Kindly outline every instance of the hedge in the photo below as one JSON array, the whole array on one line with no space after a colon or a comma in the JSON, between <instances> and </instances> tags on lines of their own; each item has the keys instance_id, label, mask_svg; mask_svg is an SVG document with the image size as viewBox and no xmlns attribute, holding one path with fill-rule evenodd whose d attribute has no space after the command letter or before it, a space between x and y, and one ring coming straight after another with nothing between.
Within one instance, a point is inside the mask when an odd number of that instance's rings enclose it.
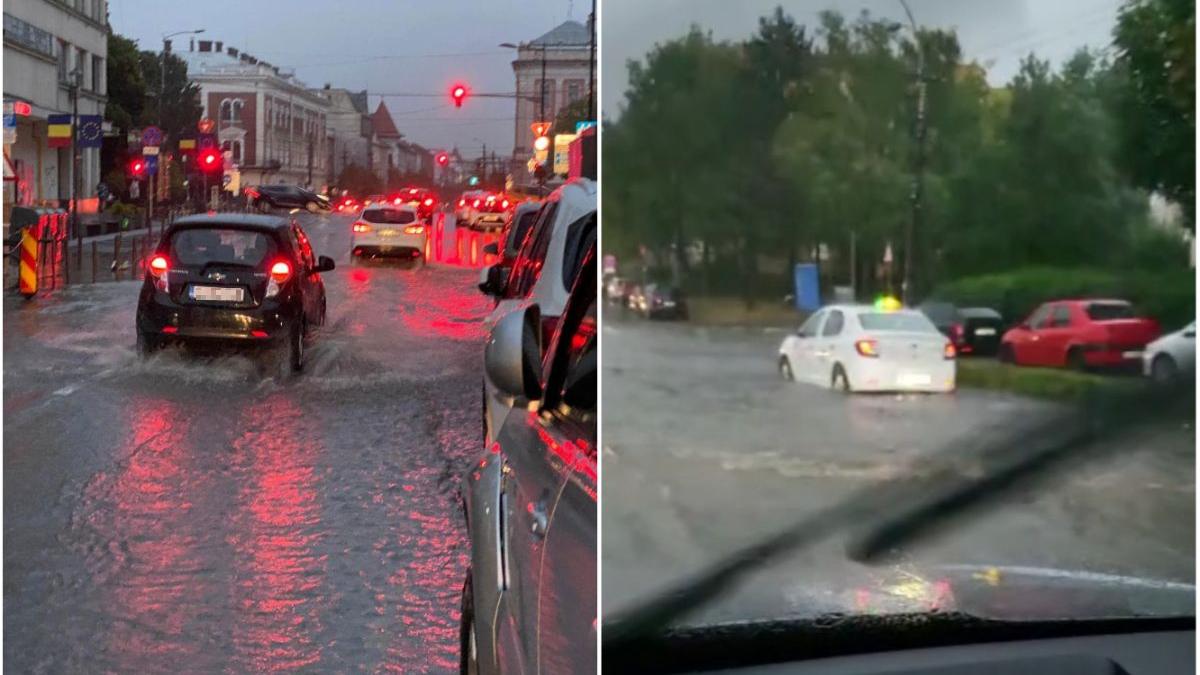
<instances>
[{"instance_id":1,"label":"hedge","mask_svg":"<svg viewBox=\"0 0 1200 675\"><path fill-rule=\"evenodd\" d=\"M965 277L938 286L931 294L931 299L952 302L960 306L983 306L998 310L1007 322L1014 323L1026 317L1040 304L1049 300L1086 297L1118 298L1132 302L1140 313L1158 320L1166 332L1177 329L1195 319L1195 270L1181 269L1161 271L1131 270L1107 270L1091 268L1068 269L1039 267L1021 269L1011 272Z\"/></svg>"}]
</instances>

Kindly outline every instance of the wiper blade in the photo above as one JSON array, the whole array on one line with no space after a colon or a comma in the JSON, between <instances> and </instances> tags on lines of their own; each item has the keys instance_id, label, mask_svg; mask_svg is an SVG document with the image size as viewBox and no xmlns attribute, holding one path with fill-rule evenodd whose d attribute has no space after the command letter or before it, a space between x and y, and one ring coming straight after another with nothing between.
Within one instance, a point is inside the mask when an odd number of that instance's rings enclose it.
<instances>
[{"instance_id":1,"label":"wiper blade","mask_svg":"<svg viewBox=\"0 0 1200 675\"><path fill-rule=\"evenodd\" d=\"M733 587L737 581L781 556L806 548L835 532L861 525L865 520L886 513L896 513L897 505L916 504L858 538L850 547L851 558L867 563L898 547L916 540L956 516L1008 491L1024 479L1040 476L1090 447L1100 434L1115 435L1158 416L1182 400L1194 400L1194 381L1173 386L1148 389L1139 386L1120 393L1091 392L1074 416L1058 417L1015 440L974 455L991 469L976 477L964 477L963 472L952 467L935 473L925 480L902 479L866 488L835 506L812 514L774 535L738 551L679 584L605 623L603 637L605 650L616 649L653 636L683 616L703 606ZM963 460L961 452L952 459ZM1047 438L1049 443L1033 444Z\"/></svg>"}]
</instances>

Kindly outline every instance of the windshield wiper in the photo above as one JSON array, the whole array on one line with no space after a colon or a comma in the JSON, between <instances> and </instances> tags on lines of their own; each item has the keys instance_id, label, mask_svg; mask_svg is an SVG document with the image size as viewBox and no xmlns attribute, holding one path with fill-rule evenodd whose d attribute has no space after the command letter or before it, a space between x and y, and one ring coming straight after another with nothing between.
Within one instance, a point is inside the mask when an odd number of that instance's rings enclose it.
<instances>
[{"instance_id":1,"label":"windshield wiper","mask_svg":"<svg viewBox=\"0 0 1200 675\"><path fill-rule=\"evenodd\" d=\"M808 516L776 534L736 552L686 580L604 623L603 634L604 648L616 650L658 634L681 617L705 605L728 590L740 579L786 554L798 551L832 534L872 519L873 526L849 545L848 554L860 562L870 562L933 531L937 527L1012 490L1014 486L1043 475L1071 459L1093 459L1101 453L1087 452L1099 438L1117 435L1194 400L1194 380L1171 387L1148 388L1136 387L1118 393L1092 391L1073 413L1058 417L1015 439L967 457L955 452L950 465L968 459L979 460L985 469L970 477L952 466L921 480L905 478L862 490L840 504ZM898 513L880 522L877 516Z\"/></svg>"}]
</instances>

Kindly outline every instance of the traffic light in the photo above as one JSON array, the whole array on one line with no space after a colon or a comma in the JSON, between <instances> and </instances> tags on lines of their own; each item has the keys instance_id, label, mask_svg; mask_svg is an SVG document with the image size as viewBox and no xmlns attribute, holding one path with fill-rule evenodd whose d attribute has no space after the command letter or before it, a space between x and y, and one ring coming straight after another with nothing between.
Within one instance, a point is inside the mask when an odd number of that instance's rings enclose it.
<instances>
[{"instance_id":1,"label":"traffic light","mask_svg":"<svg viewBox=\"0 0 1200 675\"><path fill-rule=\"evenodd\" d=\"M201 151L198 157L198 163L201 170L205 172L213 172L221 170L223 164L221 155L215 148L208 148Z\"/></svg>"},{"instance_id":2,"label":"traffic light","mask_svg":"<svg viewBox=\"0 0 1200 675\"><path fill-rule=\"evenodd\" d=\"M449 164L449 157L447 153L443 152L438 152L435 157L435 160L438 165L444 167Z\"/></svg>"},{"instance_id":3,"label":"traffic light","mask_svg":"<svg viewBox=\"0 0 1200 675\"><path fill-rule=\"evenodd\" d=\"M534 149L540 152L545 152L550 147L550 138L544 135L536 138L534 142Z\"/></svg>"},{"instance_id":4,"label":"traffic light","mask_svg":"<svg viewBox=\"0 0 1200 675\"><path fill-rule=\"evenodd\" d=\"M140 179L145 176L146 168L146 161L140 158L135 158L129 162L129 172L132 178L136 179Z\"/></svg>"},{"instance_id":5,"label":"traffic light","mask_svg":"<svg viewBox=\"0 0 1200 675\"><path fill-rule=\"evenodd\" d=\"M468 93L464 84L455 84L451 89L450 94L456 108L461 108L464 101Z\"/></svg>"}]
</instances>

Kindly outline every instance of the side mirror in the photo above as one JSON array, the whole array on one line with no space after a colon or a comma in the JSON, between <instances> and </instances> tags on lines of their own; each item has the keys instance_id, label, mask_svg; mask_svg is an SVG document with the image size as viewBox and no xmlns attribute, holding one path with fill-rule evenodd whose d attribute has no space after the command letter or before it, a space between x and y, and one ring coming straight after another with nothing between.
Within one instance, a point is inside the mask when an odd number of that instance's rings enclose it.
<instances>
[{"instance_id":1,"label":"side mirror","mask_svg":"<svg viewBox=\"0 0 1200 675\"><path fill-rule=\"evenodd\" d=\"M319 256L318 258L317 265L314 271L319 272L327 272L335 269L335 264L334 260L326 256Z\"/></svg>"},{"instance_id":2,"label":"side mirror","mask_svg":"<svg viewBox=\"0 0 1200 675\"><path fill-rule=\"evenodd\" d=\"M501 318L493 328L485 345L484 366L489 379L502 391L510 395L533 400L541 397L541 370L542 356L540 311L537 304L521 310L513 311Z\"/></svg>"},{"instance_id":3,"label":"side mirror","mask_svg":"<svg viewBox=\"0 0 1200 675\"><path fill-rule=\"evenodd\" d=\"M483 253L493 255L499 255L499 250L497 242L492 242L483 247Z\"/></svg>"},{"instance_id":4,"label":"side mirror","mask_svg":"<svg viewBox=\"0 0 1200 675\"><path fill-rule=\"evenodd\" d=\"M501 296L507 284L508 278L508 270L499 265L493 265L484 269L481 273L480 281L478 285L479 290L486 295L497 297Z\"/></svg>"}]
</instances>

